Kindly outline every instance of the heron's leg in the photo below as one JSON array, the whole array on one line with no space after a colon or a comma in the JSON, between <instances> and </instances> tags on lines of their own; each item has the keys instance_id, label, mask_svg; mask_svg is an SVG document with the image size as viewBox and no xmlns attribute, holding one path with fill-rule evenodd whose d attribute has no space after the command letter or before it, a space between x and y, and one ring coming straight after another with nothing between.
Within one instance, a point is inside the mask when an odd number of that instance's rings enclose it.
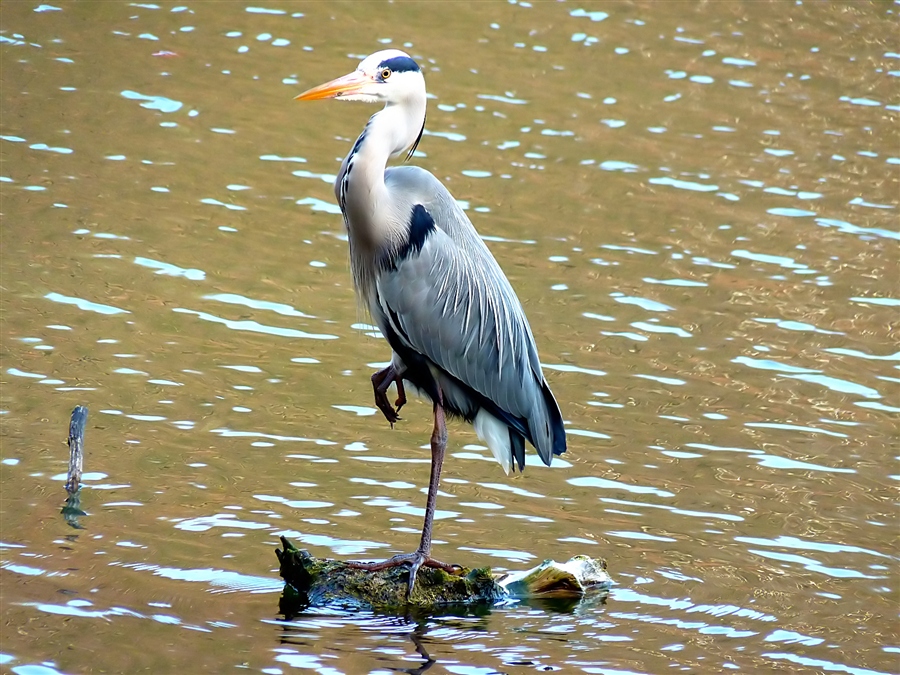
<instances>
[{"instance_id":1,"label":"heron's leg","mask_svg":"<svg viewBox=\"0 0 900 675\"><path fill-rule=\"evenodd\" d=\"M397 411L406 403L405 393L401 377L392 364L373 374L371 378L373 386L375 402L391 426L400 419ZM392 406L387 397L387 391L392 383L396 383L398 393L398 397L396 402L397 410Z\"/></svg>"},{"instance_id":2,"label":"heron's leg","mask_svg":"<svg viewBox=\"0 0 900 675\"><path fill-rule=\"evenodd\" d=\"M442 402L435 402L434 407L434 426L431 441L431 452L432 456L431 471L426 507L425 517L420 545L418 551L426 556L430 555L434 514L436 505L436 500L447 442L447 434L445 418ZM438 399L442 398L440 390Z\"/></svg>"},{"instance_id":3,"label":"heron's leg","mask_svg":"<svg viewBox=\"0 0 900 675\"><path fill-rule=\"evenodd\" d=\"M383 562L375 563L349 562L350 566L373 571L381 570L405 564L410 566L407 596L412 593L417 573L421 566L441 569L449 573L455 573L460 567L436 560L430 556L433 522L441 471L447 443L447 433L441 391L438 392L439 401L434 403L434 426L431 442L432 461L424 524L419 548L414 553L397 555Z\"/></svg>"}]
</instances>

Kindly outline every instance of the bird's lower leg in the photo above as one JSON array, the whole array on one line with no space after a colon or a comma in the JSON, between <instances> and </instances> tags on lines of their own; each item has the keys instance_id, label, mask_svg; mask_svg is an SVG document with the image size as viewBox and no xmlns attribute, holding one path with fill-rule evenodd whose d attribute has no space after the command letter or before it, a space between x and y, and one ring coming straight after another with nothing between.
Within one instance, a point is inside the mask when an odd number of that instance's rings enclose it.
<instances>
[{"instance_id":1,"label":"bird's lower leg","mask_svg":"<svg viewBox=\"0 0 900 675\"><path fill-rule=\"evenodd\" d=\"M426 511L419 551L426 555L430 555L433 523L436 500L447 442L447 434L444 411L441 403L436 403L434 407L434 426L431 441L431 451L432 455L431 470L426 506Z\"/></svg>"},{"instance_id":2,"label":"bird's lower leg","mask_svg":"<svg viewBox=\"0 0 900 675\"><path fill-rule=\"evenodd\" d=\"M436 401L434 408L434 428L431 440L432 461L425 517L420 545L414 553L397 555L383 562L373 563L349 562L350 566L371 571L377 571L406 564L410 566L407 595L411 595L418 571L422 566L440 569L452 574L461 568L456 565L446 564L430 556L433 522L440 477L447 441L447 435L443 405Z\"/></svg>"},{"instance_id":3,"label":"bird's lower leg","mask_svg":"<svg viewBox=\"0 0 900 675\"><path fill-rule=\"evenodd\" d=\"M401 377L392 364L387 367L373 374L371 379L373 384L374 396L376 405L391 425L400 419L398 412L407 401ZM398 396L394 404L396 409L392 406L387 397L387 391L392 383L396 384Z\"/></svg>"}]
</instances>

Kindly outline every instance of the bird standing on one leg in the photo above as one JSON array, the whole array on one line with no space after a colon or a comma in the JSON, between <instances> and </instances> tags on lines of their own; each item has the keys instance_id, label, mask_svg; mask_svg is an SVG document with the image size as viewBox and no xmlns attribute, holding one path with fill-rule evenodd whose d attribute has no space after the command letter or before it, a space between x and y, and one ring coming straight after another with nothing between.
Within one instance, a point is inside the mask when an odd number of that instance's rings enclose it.
<instances>
[{"instance_id":1,"label":"bird standing on one leg","mask_svg":"<svg viewBox=\"0 0 900 675\"><path fill-rule=\"evenodd\" d=\"M396 556L382 563L357 563L361 568L378 569L410 564L409 593L422 564L450 571L455 567L430 557L433 517L447 437L445 415L469 421L505 471L525 466L525 440L534 446L545 464L566 450L566 439L560 409L542 373L534 339L519 300L496 261L450 193L430 172L415 166L385 167L390 157L411 157L424 131L426 104L425 82L418 64L403 51L388 49L370 55L351 73L298 95L297 100L342 99L385 104L383 109L371 117L344 161L334 186L349 237L351 269L357 294L367 307L393 350L391 364L372 376L376 404L391 424L400 418L386 396L392 382L398 389L397 408L406 402L404 382L434 403L434 429L431 440L432 464L421 544L415 552Z\"/></svg>"}]
</instances>

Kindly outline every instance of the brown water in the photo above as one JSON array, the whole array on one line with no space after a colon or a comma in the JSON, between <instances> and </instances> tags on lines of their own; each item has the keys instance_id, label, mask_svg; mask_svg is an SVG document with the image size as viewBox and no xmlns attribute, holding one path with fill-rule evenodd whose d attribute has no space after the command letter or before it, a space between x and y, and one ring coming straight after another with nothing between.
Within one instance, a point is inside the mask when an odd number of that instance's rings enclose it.
<instances>
[{"instance_id":1,"label":"brown water","mask_svg":"<svg viewBox=\"0 0 900 675\"><path fill-rule=\"evenodd\" d=\"M571 3L197 3L5 2L0 7L2 212L2 446L0 450L2 669L21 675L148 672L384 673L430 665L436 673L899 672L897 467L900 349L897 341L900 69L896 3L601 3L593 11ZM389 45L407 49L424 65L431 98L427 131L414 162L433 171L466 207L523 300L569 431L569 452L549 470L531 462L525 475L507 479L468 427L454 424L436 526L436 555L455 562L515 569L580 553L607 558L616 584L607 602L561 613L542 606L508 605L481 616L398 617L312 614L287 622L278 614L279 582L273 550L281 533L320 556L376 559L416 547L427 481L430 408L413 402L393 432L373 408L369 375L390 353L357 313L330 180L372 109L357 103L296 104L294 94L354 68L360 57ZM80 530L61 516L68 414L79 403L90 408Z\"/></svg>"}]
</instances>

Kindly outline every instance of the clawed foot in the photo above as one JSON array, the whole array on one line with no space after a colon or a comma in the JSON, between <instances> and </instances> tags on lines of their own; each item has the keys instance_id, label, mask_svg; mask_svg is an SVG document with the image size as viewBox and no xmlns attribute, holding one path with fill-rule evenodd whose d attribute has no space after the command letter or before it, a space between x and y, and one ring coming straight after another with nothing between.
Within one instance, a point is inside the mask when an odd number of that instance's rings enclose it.
<instances>
[{"instance_id":1,"label":"clawed foot","mask_svg":"<svg viewBox=\"0 0 900 675\"><path fill-rule=\"evenodd\" d=\"M409 565L409 576L407 594L407 599L411 596L418 570L423 566L440 569L450 574L454 574L461 570L461 566L441 562L420 551L407 554L398 554L383 562L370 563L351 561L346 564L354 568L370 571L378 571L404 565Z\"/></svg>"},{"instance_id":2,"label":"clawed foot","mask_svg":"<svg viewBox=\"0 0 900 675\"><path fill-rule=\"evenodd\" d=\"M393 365L389 365L388 367L373 374L371 379L373 384L375 403L392 427L400 418L398 411L407 401L402 380ZM398 396L394 404L396 409L392 406L387 397L387 391L392 383L396 384Z\"/></svg>"}]
</instances>

